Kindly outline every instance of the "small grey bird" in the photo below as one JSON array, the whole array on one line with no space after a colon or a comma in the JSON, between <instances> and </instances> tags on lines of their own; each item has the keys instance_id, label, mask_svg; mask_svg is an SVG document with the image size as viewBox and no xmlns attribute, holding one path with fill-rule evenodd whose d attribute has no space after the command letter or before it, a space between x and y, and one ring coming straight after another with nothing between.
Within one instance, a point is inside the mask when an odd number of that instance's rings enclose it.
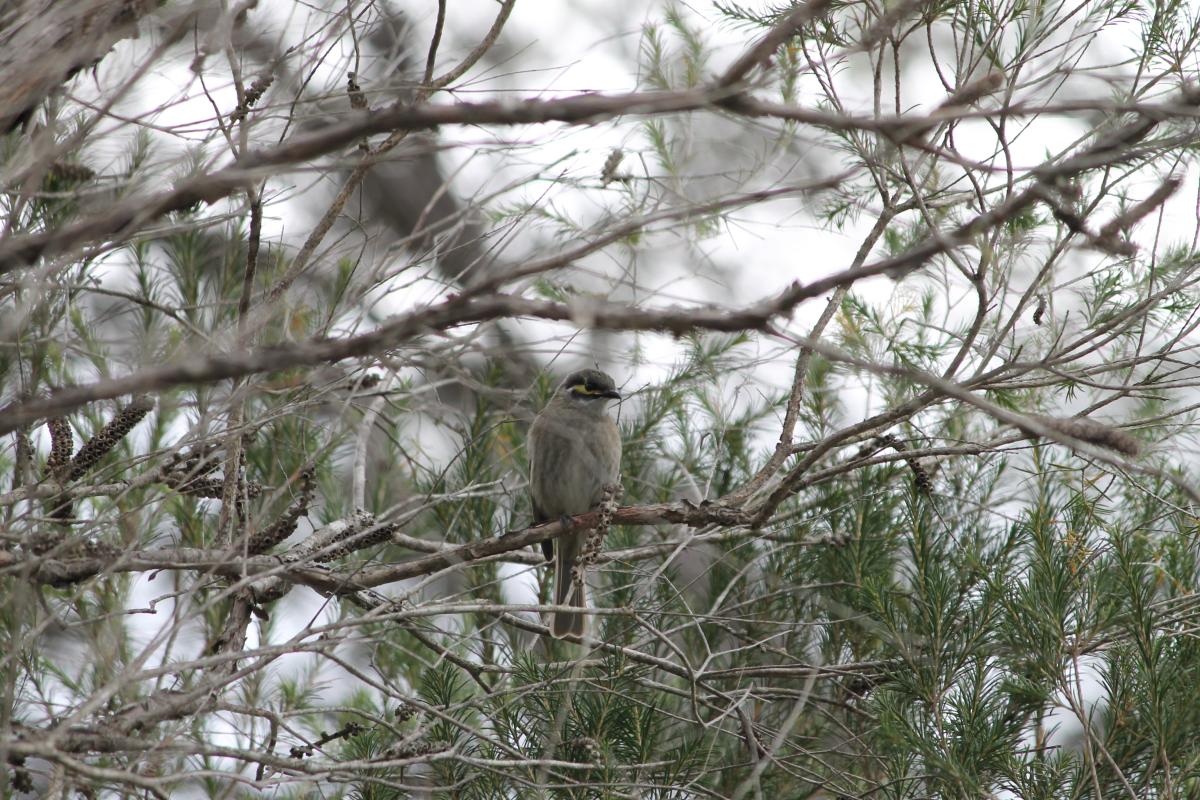
<instances>
[{"instance_id":1,"label":"small grey bird","mask_svg":"<svg viewBox=\"0 0 1200 800\"><path fill-rule=\"evenodd\" d=\"M535 523L589 512L601 502L606 486L616 484L619 478L621 440L617 426L606 410L607 401L621 398L612 378L600 370L588 369L573 373L565 379L548 405L535 419L529 432L530 487ZM587 536L587 531L576 531L560 537L556 548L551 540L542 543L546 558L555 561L555 604L586 608L587 602L583 582L572 581L574 569ZM550 626L552 635L558 639L571 635L583 637L586 616L578 613L554 613Z\"/></svg>"}]
</instances>

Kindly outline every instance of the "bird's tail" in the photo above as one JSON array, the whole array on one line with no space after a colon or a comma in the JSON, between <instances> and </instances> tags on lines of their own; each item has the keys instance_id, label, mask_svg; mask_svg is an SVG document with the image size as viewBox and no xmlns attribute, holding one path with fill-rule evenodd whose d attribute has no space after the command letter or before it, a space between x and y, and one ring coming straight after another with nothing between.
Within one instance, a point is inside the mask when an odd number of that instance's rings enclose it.
<instances>
[{"instance_id":1,"label":"bird's tail","mask_svg":"<svg viewBox=\"0 0 1200 800\"><path fill-rule=\"evenodd\" d=\"M560 605L567 605L586 608L587 604L585 587L581 574L579 582L574 579L575 566L587 532L582 532L559 537L554 548L555 560L555 604ZM551 622L551 633L556 638L564 638L570 636L582 638L584 634L586 617L583 613L563 612L553 612Z\"/></svg>"}]
</instances>

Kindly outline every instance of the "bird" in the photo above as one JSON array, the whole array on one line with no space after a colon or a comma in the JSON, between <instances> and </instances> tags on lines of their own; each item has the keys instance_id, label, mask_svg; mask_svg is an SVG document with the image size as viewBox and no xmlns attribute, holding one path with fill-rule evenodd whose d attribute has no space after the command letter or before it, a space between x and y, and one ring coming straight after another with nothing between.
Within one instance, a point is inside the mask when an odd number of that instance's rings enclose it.
<instances>
[{"instance_id":1,"label":"bird","mask_svg":"<svg viewBox=\"0 0 1200 800\"><path fill-rule=\"evenodd\" d=\"M535 524L585 513L596 507L602 500L607 487L618 485L622 445L618 427L606 408L609 401L622 399L612 377L596 368L575 371L565 378L546 407L536 417L528 433L529 483ZM559 537L557 547L552 539L541 543L546 559L554 562L554 604L587 608L584 580L573 581L575 567L587 537L587 531L575 531ZM583 637L586 615L572 612L554 612L549 629L555 638Z\"/></svg>"}]
</instances>

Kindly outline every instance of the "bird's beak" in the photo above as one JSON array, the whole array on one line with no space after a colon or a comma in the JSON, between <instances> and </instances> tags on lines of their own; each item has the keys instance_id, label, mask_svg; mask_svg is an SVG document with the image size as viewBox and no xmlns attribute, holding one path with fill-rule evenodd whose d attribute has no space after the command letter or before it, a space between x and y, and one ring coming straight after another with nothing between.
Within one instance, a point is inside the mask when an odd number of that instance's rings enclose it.
<instances>
[{"instance_id":1,"label":"bird's beak","mask_svg":"<svg viewBox=\"0 0 1200 800\"><path fill-rule=\"evenodd\" d=\"M613 390L608 390L602 393L601 396L610 399L621 400L621 395L619 391L615 389L611 389Z\"/></svg>"}]
</instances>

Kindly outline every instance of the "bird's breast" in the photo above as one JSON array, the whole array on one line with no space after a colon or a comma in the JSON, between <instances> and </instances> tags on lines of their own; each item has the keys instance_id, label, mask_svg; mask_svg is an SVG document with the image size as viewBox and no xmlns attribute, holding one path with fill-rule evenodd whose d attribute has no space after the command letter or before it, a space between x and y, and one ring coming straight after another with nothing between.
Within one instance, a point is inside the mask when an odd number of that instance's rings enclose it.
<instances>
[{"instance_id":1,"label":"bird's breast","mask_svg":"<svg viewBox=\"0 0 1200 800\"><path fill-rule=\"evenodd\" d=\"M582 514L592 509L602 498L604 487L618 481L620 460L620 437L615 423L608 415L543 413L530 429L531 491L536 506L548 517Z\"/></svg>"}]
</instances>

